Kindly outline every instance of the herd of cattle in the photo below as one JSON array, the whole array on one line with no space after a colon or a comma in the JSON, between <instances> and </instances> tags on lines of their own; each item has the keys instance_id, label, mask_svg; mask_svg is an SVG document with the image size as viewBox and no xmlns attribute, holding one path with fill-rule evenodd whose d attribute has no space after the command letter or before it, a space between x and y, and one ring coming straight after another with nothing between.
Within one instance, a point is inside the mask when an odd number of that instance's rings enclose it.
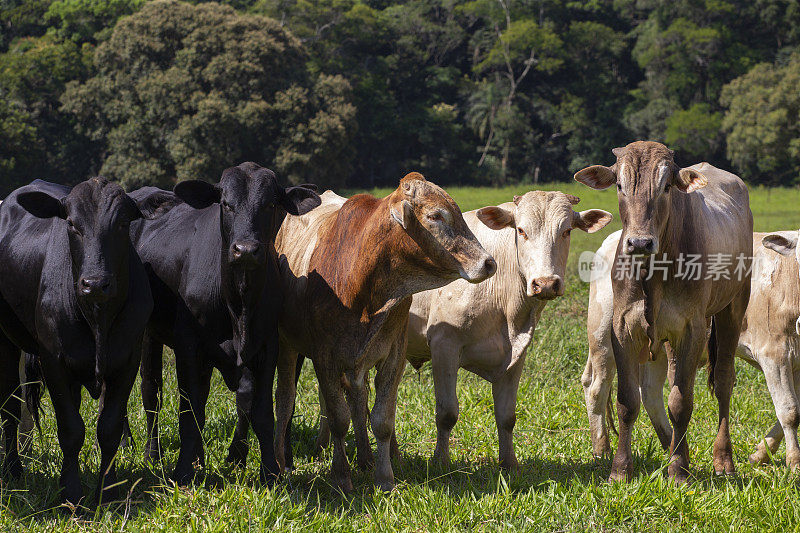
<instances>
[{"instance_id":1,"label":"herd of cattle","mask_svg":"<svg viewBox=\"0 0 800 533\"><path fill-rule=\"evenodd\" d=\"M395 426L397 391L407 361L417 367L431 360L436 398L437 442L433 459L448 463L450 433L459 415L455 375L463 367L491 382L502 468L518 466L513 444L517 390L534 329L547 301L563 294L571 230L596 232L611 222L611 214L598 209L574 211L579 198L558 192L531 191L507 203L463 213L446 192L414 171L402 178L397 189L381 200L364 194L345 199L329 191L318 195L314 186L281 187L272 171L250 162L225 170L218 184L187 180L168 192L149 186L127 194L117 185L96 177L69 188L37 180L11 193L0 206L0 397L5 450L2 475L6 479L21 475L18 439L23 378L25 403L37 422L42 380L52 400L63 458L60 480L62 499L76 505L83 499L78 458L86 433L80 413L81 386L100 402L96 436L101 453L98 502L116 498L115 457L127 427L127 402L139 369L148 436L145 452L153 461L162 458L158 417L162 395L162 347L173 348L180 401L179 423L180 451L171 479L186 485L205 460L202 436L212 371L216 368L236 398L238 422L226 460L240 464L246 460L250 425L260 443L260 481L270 484L292 466L291 427L298 375L305 356L312 360L320 391L321 420L318 446L333 442L332 481L345 492L353 490L343 439L353 421L359 468L374 468L375 482L385 491L394 488L391 458L399 456ZM614 277L612 269L592 280L588 313L589 358L582 378L595 455L609 455L610 398L615 369L618 377L618 443L610 478L628 480L633 474L631 432L642 401L663 446L670 452L669 476L681 483L688 476L687 430L692 411L695 374L707 351L710 384L719 403L719 428L712 453L717 474L734 473L729 423L735 353L764 371L779 420L750 458L764 462L786 435L788 466L800 467L797 428L800 417L800 337L797 232L754 234L747 189L739 178L705 163L682 169L675 165L672 152L657 142L636 142L613 151L618 161L611 167L595 165L577 172L575 179L598 190L616 185L623 230L607 237L596 256L615 266L633 258L641 262L637 275ZM682 255L744 257L745 275L677 277ZM646 258L665 260L667 276L653 276ZM375 369L375 405L368 407L370 369ZM670 390L667 419L661 390L668 378ZM377 444L374 455L366 429L369 422ZM275 406L271 394L277 371Z\"/></svg>"}]
</instances>

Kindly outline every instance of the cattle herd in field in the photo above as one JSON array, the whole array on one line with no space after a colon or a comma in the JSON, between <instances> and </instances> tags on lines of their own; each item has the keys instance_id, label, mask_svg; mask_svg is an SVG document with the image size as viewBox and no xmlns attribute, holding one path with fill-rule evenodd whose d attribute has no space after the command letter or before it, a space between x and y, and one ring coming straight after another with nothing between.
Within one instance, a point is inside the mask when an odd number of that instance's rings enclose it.
<instances>
[{"instance_id":1,"label":"cattle herd in field","mask_svg":"<svg viewBox=\"0 0 800 533\"><path fill-rule=\"evenodd\" d=\"M178 389L180 451L171 478L180 485L190 483L205 458L202 436L212 371L216 368L236 398L237 424L226 460L240 465L246 461L250 426L259 440L261 482L270 484L292 468L291 427L299 369L310 358L319 384L321 415L317 446L333 445L332 480L344 493L353 490L344 439L352 420L359 468L374 468L375 482L384 491L395 487L391 459L399 456L395 419L398 388L407 361L416 367L431 361L435 394L437 437L433 460L449 463L449 437L458 417L456 374L463 367L491 382L501 468L518 467L513 444L517 392L528 348L545 303L563 294L571 230L598 232L611 221L611 214L598 209L574 210L579 198L559 192L532 191L503 204L464 213L446 192L414 171L400 180L398 188L382 200L363 193L347 199L328 191L319 196L314 185L282 187L273 172L252 162L224 170L219 183L183 181L170 192L148 186L130 193L100 177L69 188L37 180L11 193L0 205L0 401L5 452L1 470L4 482L22 474L17 437L23 402L36 421L43 382L52 401L63 458L60 480L62 500L76 505L84 498L79 476L79 454L86 434L79 408L82 386L98 401L97 439L102 458L95 502L116 499L115 456L127 430L127 403L138 370L147 422L146 456L161 461L162 449L158 419L163 393L163 346L173 348ZM618 446L611 467L611 479L629 480L633 474L632 430L642 402L670 459L667 474L677 482L686 481L689 467L687 437L697 368L707 359L710 385L719 403L719 427L713 450L713 466L718 475L735 472L729 430L735 354L764 371L778 420L750 458L754 462L766 461L785 435L788 467L800 467L798 440L800 373L800 295L796 230L755 235L746 186L737 176L704 163L679 169L670 150L656 142L637 142L612 150L617 160L611 167L593 165L578 172L574 179L596 190L616 186L623 229L607 237L593 262L588 311L589 357L582 377L594 454L610 455L612 378L617 375ZM375 369L373 408L368 407L370 370ZM668 418L661 392L669 381ZM367 434L369 423L377 444L374 454Z\"/></svg>"}]
</instances>

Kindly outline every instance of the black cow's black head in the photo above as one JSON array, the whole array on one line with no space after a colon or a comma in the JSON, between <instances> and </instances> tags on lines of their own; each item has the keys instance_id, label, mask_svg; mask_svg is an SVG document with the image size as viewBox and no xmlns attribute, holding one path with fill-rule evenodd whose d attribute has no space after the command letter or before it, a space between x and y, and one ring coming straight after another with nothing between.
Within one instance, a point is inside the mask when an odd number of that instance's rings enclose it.
<instances>
[{"instance_id":1,"label":"black cow's black head","mask_svg":"<svg viewBox=\"0 0 800 533\"><path fill-rule=\"evenodd\" d=\"M153 218L163 203L174 202L170 195L152 195L138 204L118 185L98 176L77 184L65 198L57 198L41 191L22 192L17 196L17 203L27 211L38 218L57 217L66 221L70 252L78 297L85 302L102 303L116 296L120 283L127 281L130 246L129 225L133 220L144 217Z\"/></svg>"},{"instance_id":2,"label":"black cow's black head","mask_svg":"<svg viewBox=\"0 0 800 533\"><path fill-rule=\"evenodd\" d=\"M202 209L216 203L220 204L220 224L223 248L227 256L227 262L232 265L239 265L246 269L252 269L264 264L266 256L266 248L274 239L286 213L301 215L320 205L321 201L313 186L304 185L286 188L279 185L273 171L249 162L225 170L219 183L215 185L199 180L181 182L174 187L174 193L192 207Z\"/></svg>"}]
</instances>

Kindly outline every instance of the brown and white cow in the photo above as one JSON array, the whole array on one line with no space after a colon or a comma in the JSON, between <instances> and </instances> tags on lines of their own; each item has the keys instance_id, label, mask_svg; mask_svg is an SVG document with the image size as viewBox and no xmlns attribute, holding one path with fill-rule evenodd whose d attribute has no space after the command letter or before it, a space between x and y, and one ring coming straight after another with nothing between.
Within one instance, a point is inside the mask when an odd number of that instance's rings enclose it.
<instances>
[{"instance_id":1,"label":"brown and white cow","mask_svg":"<svg viewBox=\"0 0 800 533\"><path fill-rule=\"evenodd\" d=\"M491 382L499 441L499 460L502 467L514 469L518 464L513 445L513 430L516 420L517 392L527 350L542 311L548 301L563 294L565 271L570 242L570 232L575 228L592 233L606 226L612 218L610 213L597 209L575 212L572 208L580 199L560 192L535 191L514 197L514 201L465 213L464 220L483 246L497 261L498 268L495 276L479 284L458 280L444 287L415 294L410 313L407 359L417 368L430 359L432 365L436 403L437 442L433 460L449 464L449 437L458 417L459 407L456 391L457 370L463 367Z\"/></svg>"},{"instance_id":2,"label":"brown and white cow","mask_svg":"<svg viewBox=\"0 0 800 533\"><path fill-rule=\"evenodd\" d=\"M383 490L391 490L395 482L390 459L398 385L403 373L409 307L412 294L442 286L460 277L476 284L495 274L496 261L483 249L466 224L457 205L447 193L415 171L405 176L396 190L382 200L362 193L346 200L329 191L322 195L323 204L309 215L286 217L276 240L286 294L284 311L280 323L281 347L278 368L276 447L278 463L285 468L284 435L294 406L296 361L299 352L313 360L334 444L332 473L335 484L344 491L352 490L350 471L343 442L352 415L357 438L366 434L367 371L376 366L375 401L370 417L373 433L377 442L375 481ZM359 442L359 457L369 444Z\"/></svg>"},{"instance_id":3,"label":"brown and white cow","mask_svg":"<svg viewBox=\"0 0 800 533\"><path fill-rule=\"evenodd\" d=\"M752 254L752 217L747 189L739 177L704 163L681 169L674 163L672 150L657 142L635 142L613 151L618 161L611 167L596 165L577 172L574 179L597 189L604 189L616 184L623 229L616 251L614 269L618 270L635 257L656 255L664 272L645 268L637 275L612 275L613 306L611 340L618 377L619 440L611 471L610 479L629 480L633 474L631 443L632 428L640 409L639 364L650 358L664 357L665 341L672 347L675 373L669 396L669 412L674 427L670 447L672 459L667 474L677 482L687 481L689 465L687 431L693 408L694 378L707 336L708 319L712 319L709 384L713 387L719 406L719 425L713 451L715 473L723 474L735 473L729 430L730 401L734 380L734 356L750 292L749 268L745 274L709 277L716 257L742 258L747 268ZM698 258L699 274L684 275L687 258Z\"/></svg>"},{"instance_id":4,"label":"brown and white cow","mask_svg":"<svg viewBox=\"0 0 800 533\"><path fill-rule=\"evenodd\" d=\"M751 463L761 463L769 460L769 453L775 453L782 439L786 437L786 464L791 468L800 468L800 451L798 447L797 430L800 419L800 336L796 330L800 311L800 286L798 282L798 262L796 256L797 231L772 233L753 233L753 267L750 297L736 354L742 359L763 371L776 412L778 420L750 457ZM596 456L610 453L605 407L609 399L615 366L610 344L612 299L610 271L591 282L588 324L590 353L582 379L590 422L593 449ZM662 443L670 441L672 429L664 409L662 390L668 373L668 358L662 357L641 365L640 371L642 402ZM620 232L610 235L598 251L602 263L611 264ZM769 249L788 256L778 255Z\"/></svg>"}]
</instances>

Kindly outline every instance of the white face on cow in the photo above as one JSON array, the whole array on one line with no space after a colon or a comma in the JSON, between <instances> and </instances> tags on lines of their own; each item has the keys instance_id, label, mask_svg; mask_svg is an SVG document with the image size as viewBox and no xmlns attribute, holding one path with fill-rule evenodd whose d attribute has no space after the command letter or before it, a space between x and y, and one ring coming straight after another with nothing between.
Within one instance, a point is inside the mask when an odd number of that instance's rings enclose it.
<instances>
[{"instance_id":1,"label":"white face on cow","mask_svg":"<svg viewBox=\"0 0 800 533\"><path fill-rule=\"evenodd\" d=\"M762 244L767 248L786 256L794 256L800 268L800 247L797 246L800 235L800 229L799 231L789 235L777 233L766 235L762 240ZM800 336L800 317L797 318L796 325L796 331Z\"/></svg>"},{"instance_id":2,"label":"white face on cow","mask_svg":"<svg viewBox=\"0 0 800 533\"><path fill-rule=\"evenodd\" d=\"M486 207L477 212L478 218L491 229L512 228L515 233L515 246L519 271L524 280L527 296L549 300L563 294L565 269L569 250L571 231L576 228L592 233L606 226L612 220L612 215L605 211L595 209L579 212L573 211L572 206L580 202L577 197L559 192L531 191L522 196L516 196L510 210L503 207Z\"/></svg>"}]
</instances>

